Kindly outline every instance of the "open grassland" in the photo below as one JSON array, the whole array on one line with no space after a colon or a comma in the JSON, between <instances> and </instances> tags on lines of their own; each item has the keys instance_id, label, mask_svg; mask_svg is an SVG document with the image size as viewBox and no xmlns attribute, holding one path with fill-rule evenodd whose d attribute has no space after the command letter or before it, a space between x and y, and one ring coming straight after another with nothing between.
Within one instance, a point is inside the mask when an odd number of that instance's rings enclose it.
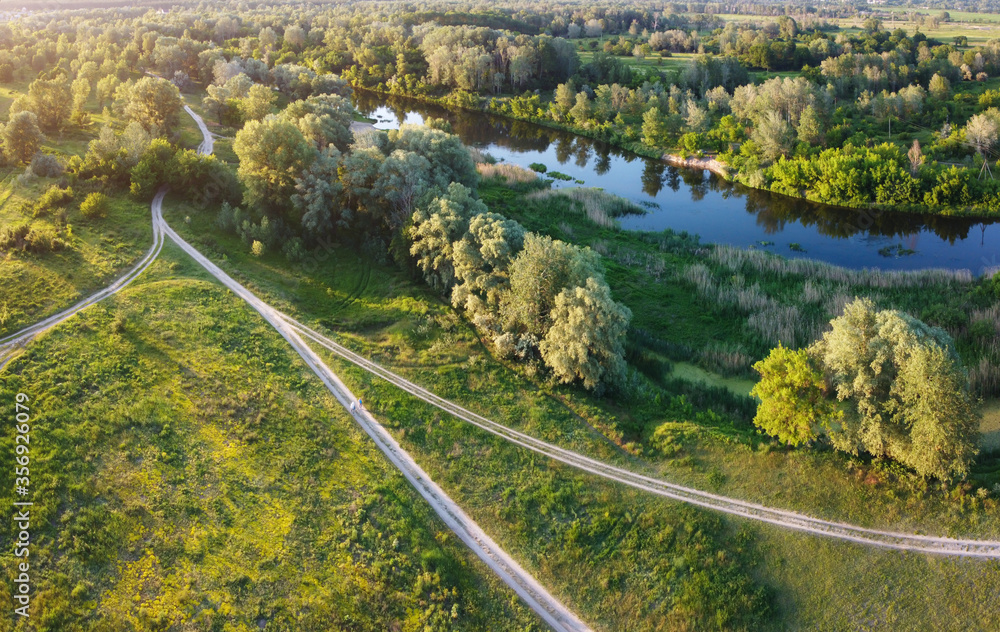
<instances>
[{"instance_id":1,"label":"open grassland","mask_svg":"<svg viewBox=\"0 0 1000 632\"><path fill-rule=\"evenodd\" d=\"M948 616L974 630L984 622L997 623L988 594L1000 585L997 564L945 560L871 550L768 529L742 520L723 518L611 485L545 462L453 419L337 359L322 355L437 481L532 572L587 621L603 629L656 629L685 622L694 629L735 628L740 620L751 629L813 628L834 630L873 617L874 629L921 629L927 620L943 620L929 585L962 595L961 610ZM379 265L339 245L300 265L290 265L279 255L252 256L240 239L214 231L212 216L196 216L183 203L168 202L168 220L235 277L282 310L335 335L340 341L445 397L512 427L601 458L715 491L861 523L957 533L997 534L995 506L959 491L954 498L912 482L907 474L827 452L777 450L745 428L719 415L699 414L664 387L660 397L621 405L533 381L494 360L476 338L473 330L437 299L389 265ZM643 434L667 424L658 441L624 446L623 432ZM740 611L754 619L739 619L718 596L741 595ZM696 618L693 612L721 612L726 627ZM861 573L873 559L887 564L885 573ZM907 611L897 611L892 598L910 604ZM705 390L688 386L691 398L702 396ZM190 226L177 221L187 214L194 218ZM735 559L748 576L729 566ZM692 593L695 576L704 589ZM699 605L686 612L684 603Z\"/></svg>"},{"instance_id":2,"label":"open grassland","mask_svg":"<svg viewBox=\"0 0 1000 632\"><path fill-rule=\"evenodd\" d=\"M6 407L20 391L31 397L32 571L32 629L54 631L203 629L208 630L423 630L464 629L541 630L536 618L444 526L273 329L232 294L205 278L195 264L168 244L158 262L136 284L42 337L0 374L0 399ZM9 604L15 566L12 551L5 546L0 598ZM5 432L0 447L5 462L13 461L13 435ZM0 480L3 490L13 489L12 469L5 468ZM26 629L4 613L0 630ZM9 516L13 498L4 491L0 506ZM2 537L10 543L13 525L7 520Z\"/></svg>"},{"instance_id":3,"label":"open grassland","mask_svg":"<svg viewBox=\"0 0 1000 632\"><path fill-rule=\"evenodd\" d=\"M81 191L65 204L41 210L37 209L37 201L48 188L56 184L56 179L36 178L24 185L11 172L3 182L0 197L0 231L27 224L33 229L58 238L65 245L53 252L29 252L14 248L0 251L0 286L4 290L0 302L0 337L18 330L68 306L85 296L107 285L137 261L153 242L149 206L124 195L110 196L104 217L87 219L78 208L86 195Z\"/></svg>"}]
</instances>

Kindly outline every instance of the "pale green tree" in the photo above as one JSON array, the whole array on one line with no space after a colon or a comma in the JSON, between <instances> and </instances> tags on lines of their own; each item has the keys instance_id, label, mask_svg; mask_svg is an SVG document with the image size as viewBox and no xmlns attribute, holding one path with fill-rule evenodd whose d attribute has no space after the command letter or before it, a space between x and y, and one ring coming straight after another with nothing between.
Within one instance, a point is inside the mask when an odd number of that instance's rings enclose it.
<instances>
[{"instance_id":1,"label":"pale green tree","mask_svg":"<svg viewBox=\"0 0 1000 632\"><path fill-rule=\"evenodd\" d=\"M183 102L178 88L171 82L160 78L147 76L140 79L125 91L120 103L116 103L125 118L140 123L147 130L157 129L166 132L172 131L179 122L179 114L182 108Z\"/></svg>"},{"instance_id":2,"label":"pale green tree","mask_svg":"<svg viewBox=\"0 0 1000 632\"><path fill-rule=\"evenodd\" d=\"M233 143L233 148L239 159L238 175L245 188L245 201L249 206L278 211L288 208L295 188L295 180L316 159L317 149L305 139L297 127L291 122L273 117L268 117L261 121L251 121L238 132Z\"/></svg>"},{"instance_id":3,"label":"pale green tree","mask_svg":"<svg viewBox=\"0 0 1000 632\"><path fill-rule=\"evenodd\" d=\"M928 88L930 95L936 98L943 100L947 99L950 95L951 88L949 80L945 77L939 74L935 73L930 80Z\"/></svg>"},{"instance_id":4,"label":"pale green tree","mask_svg":"<svg viewBox=\"0 0 1000 632\"><path fill-rule=\"evenodd\" d=\"M23 111L12 115L9 122L3 128L3 149L6 156L20 162L29 162L38 151L44 139L35 114L29 111Z\"/></svg>"},{"instance_id":5,"label":"pale green tree","mask_svg":"<svg viewBox=\"0 0 1000 632\"><path fill-rule=\"evenodd\" d=\"M555 298L564 288L584 286L589 278L601 278L599 256L589 248L582 248L530 232L525 238L523 248L510 265L510 288L503 296L501 308L505 329L519 333L535 334L540 340L546 334L551 323L550 313L555 304Z\"/></svg>"},{"instance_id":6,"label":"pale green tree","mask_svg":"<svg viewBox=\"0 0 1000 632\"><path fill-rule=\"evenodd\" d=\"M843 315L831 321L831 329L809 350L821 362L835 389L838 399L850 405L839 428L829 433L834 447L856 453L863 451L873 455L893 458L916 469L921 475L945 478L964 475L975 452L979 420L968 386L968 381L948 334L896 310L877 310L869 299L859 299L846 306Z\"/></svg>"},{"instance_id":7,"label":"pale green tree","mask_svg":"<svg viewBox=\"0 0 1000 632\"><path fill-rule=\"evenodd\" d=\"M453 261L457 283L452 292L452 304L456 307L464 307L468 312L498 314L501 297L509 287L509 266L523 246L526 231L519 223L494 213L482 213L470 218L468 229L463 237L453 244Z\"/></svg>"},{"instance_id":8,"label":"pale green tree","mask_svg":"<svg viewBox=\"0 0 1000 632\"><path fill-rule=\"evenodd\" d=\"M550 316L551 326L539 346L543 361L561 382L570 383L579 380L585 388L592 390L600 386L617 385L624 380L627 365L624 356L624 340L632 314L628 308L614 301L606 282L590 276L585 285L565 289L557 295Z\"/></svg>"},{"instance_id":9,"label":"pale green tree","mask_svg":"<svg viewBox=\"0 0 1000 632\"><path fill-rule=\"evenodd\" d=\"M794 137L793 129L781 114L775 111L770 111L763 115L755 125L751 137L760 149L761 153L765 160L772 162L785 155L790 151Z\"/></svg>"},{"instance_id":10,"label":"pale green tree","mask_svg":"<svg viewBox=\"0 0 1000 632\"><path fill-rule=\"evenodd\" d=\"M435 198L425 207L418 209L414 214L409 236L412 243L410 251L428 284L442 293L448 292L455 282L455 271L453 253L453 246L467 231L470 217L487 212L486 205L474 197L472 191L459 183L452 183L444 194Z\"/></svg>"}]
</instances>

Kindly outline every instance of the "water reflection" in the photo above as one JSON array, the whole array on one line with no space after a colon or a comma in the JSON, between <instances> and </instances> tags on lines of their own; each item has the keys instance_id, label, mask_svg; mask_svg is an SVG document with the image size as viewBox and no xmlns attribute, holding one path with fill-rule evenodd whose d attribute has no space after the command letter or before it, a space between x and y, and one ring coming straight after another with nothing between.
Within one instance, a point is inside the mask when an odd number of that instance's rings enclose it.
<instances>
[{"instance_id":1,"label":"water reflection","mask_svg":"<svg viewBox=\"0 0 1000 632\"><path fill-rule=\"evenodd\" d=\"M598 141L543 126L471 112L456 112L410 100L358 92L354 99L359 110L380 119L376 127L397 127L399 122L418 123L427 117L446 118L464 142L493 154L496 158L525 166L536 161L591 186L600 187L650 208L648 213L621 219L623 229L660 231L667 228L699 234L704 241L751 247L773 242L768 248L783 255L814 258L850 267L874 267L890 269L910 269L931 267L964 268L977 272L996 261L1000 248L1000 227L992 222L955 218L837 208L735 185L701 170L679 169L657 160L646 159ZM900 244L917 254L897 258L881 256L878 250ZM556 181L553 186L577 186L572 182ZM792 243L802 251L789 249Z\"/></svg>"}]
</instances>

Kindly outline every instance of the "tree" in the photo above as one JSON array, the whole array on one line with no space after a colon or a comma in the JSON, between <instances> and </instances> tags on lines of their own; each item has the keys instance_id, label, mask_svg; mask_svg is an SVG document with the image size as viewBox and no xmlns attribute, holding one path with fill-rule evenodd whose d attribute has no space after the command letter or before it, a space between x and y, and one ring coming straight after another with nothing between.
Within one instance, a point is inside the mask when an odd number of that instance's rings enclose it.
<instances>
[{"instance_id":1,"label":"tree","mask_svg":"<svg viewBox=\"0 0 1000 632\"><path fill-rule=\"evenodd\" d=\"M987 155L997 142L999 129L995 108L992 112L988 111L971 117L968 122L965 129L967 139L979 155L988 160Z\"/></svg>"},{"instance_id":2,"label":"tree","mask_svg":"<svg viewBox=\"0 0 1000 632\"><path fill-rule=\"evenodd\" d=\"M108 75L97 81L96 87L96 96L98 100L98 108L103 109L106 102L111 101L117 88L121 83L115 75Z\"/></svg>"},{"instance_id":3,"label":"tree","mask_svg":"<svg viewBox=\"0 0 1000 632\"><path fill-rule=\"evenodd\" d=\"M819 144L823 138L823 126L817 110L814 106L810 104L802 111L799 121L797 133L800 141L813 145Z\"/></svg>"},{"instance_id":4,"label":"tree","mask_svg":"<svg viewBox=\"0 0 1000 632\"><path fill-rule=\"evenodd\" d=\"M142 78L126 90L122 97L121 102L116 104L127 119L138 122L147 130L158 129L162 131L170 131L177 125L183 102L178 88L171 82L160 78L147 76Z\"/></svg>"},{"instance_id":5,"label":"tree","mask_svg":"<svg viewBox=\"0 0 1000 632\"><path fill-rule=\"evenodd\" d=\"M523 246L526 231L519 223L494 213L480 213L470 218L468 230L462 238L453 244L453 263L458 284L453 288L451 300L454 307L463 307L472 314L485 313L492 315L498 314L501 297L509 287L509 268L512 261Z\"/></svg>"},{"instance_id":6,"label":"tree","mask_svg":"<svg viewBox=\"0 0 1000 632\"><path fill-rule=\"evenodd\" d=\"M587 93L581 92L576 95L575 105L571 108L569 113L573 118L574 123L579 126L584 125L589 119L591 115L591 108Z\"/></svg>"},{"instance_id":7,"label":"tree","mask_svg":"<svg viewBox=\"0 0 1000 632\"><path fill-rule=\"evenodd\" d=\"M331 145L319 153L318 157L295 182L295 193L292 197L293 206L300 212L304 239L309 243L331 234L350 217L349 212L341 208L340 197L343 187L337 176L342 157L341 153Z\"/></svg>"},{"instance_id":8,"label":"tree","mask_svg":"<svg viewBox=\"0 0 1000 632\"><path fill-rule=\"evenodd\" d=\"M42 130L49 133L62 131L69 119L72 111L73 97L68 80L65 75L60 74L52 78L39 78L30 84L27 102L28 109L35 113L38 119L38 123Z\"/></svg>"},{"instance_id":9,"label":"tree","mask_svg":"<svg viewBox=\"0 0 1000 632\"><path fill-rule=\"evenodd\" d=\"M470 216L488 212L485 204L474 198L471 190L461 184L453 183L444 194L433 199L427 206L417 210L413 216L413 224L408 234L412 242L410 251L428 284L440 292L447 293L455 282L455 272L452 245L466 233Z\"/></svg>"},{"instance_id":10,"label":"tree","mask_svg":"<svg viewBox=\"0 0 1000 632\"><path fill-rule=\"evenodd\" d=\"M793 130L779 112L771 111L763 116L754 127L752 134L752 138L758 146L764 159L770 162L776 161L780 157L788 153L791 149L793 137Z\"/></svg>"},{"instance_id":11,"label":"tree","mask_svg":"<svg viewBox=\"0 0 1000 632\"><path fill-rule=\"evenodd\" d=\"M859 299L845 306L843 315L831 321L831 329L810 348L810 354L818 359L835 388L838 399L850 405L839 428L829 433L835 447L854 453L865 451L872 455L893 458L913 468L921 475L945 478L964 476L976 451L978 418L968 386L968 381L948 334L896 310L877 310L869 299Z\"/></svg>"},{"instance_id":12,"label":"tree","mask_svg":"<svg viewBox=\"0 0 1000 632\"><path fill-rule=\"evenodd\" d=\"M416 153L397 149L387 156L379 168L378 189L381 196L386 202L383 206L383 220L391 233L395 233L412 217L417 199L431 186L430 176L431 164L426 158Z\"/></svg>"},{"instance_id":13,"label":"tree","mask_svg":"<svg viewBox=\"0 0 1000 632\"><path fill-rule=\"evenodd\" d=\"M306 138L314 143L319 150L333 143L340 151L346 152L354 140L353 134L350 130L353 108L347 100L337 95L316 95L292 103L280 113L281 118L294 122Z\"/></svg>"},{"instance_id":14,"label":"tree","mask_svg":"<svg viewBox=\"0 0 1000 632\"><path fill-rule=\"evenodd\" d=\"M933 97L941 100L945 100L949 97L951 88L949 80L945 77L937 73L935 73L930 80L928 88L929 92Z\"/></svg>"},{"instance_id":15,"label":"tree","mask_svg":"<svg viewBox=\"0 0 1000 632\"><path fill-rule=\"evenodd\" d=\"M20 162L29 162L38 151L44 139L35 114L29 111L23 111L12 115L7 125L3 127L3 147L5 155Z\"/></svg>"},{"instance_id":16,"label":"tree","mask_svg":"<svg viewBox=\"0 0 1000 632\"><path fill-rule=\"evenodd\" d=\"M554 306L556 297L563 289L585 285L588 278L602 278L598 255L588 248L582 248L530 232L525 238L523 248L510 266L510 288L501 299L501 314L506 330L528 333L543 338L550 326L550 313Z\"/></svg>"},{"instance_id":17,"label":"tree","mask_svg":"<svg viewBox=\"0 0 1000 632\"><path fill-rule=\"evenodd\" d=\"M456 182L470 188L475 188L479 180L478 172L469 151L457 136L438 130L422 126L404 126L399 130L388 133L388 150L398 149L419 154L428 160L430 164L429 178L430 186L443 191L452 183Z\"/></svg>"},{"instance_id":18,"label":"tree","mask_svg":"<svg viewBox=\"0 0 1000 632\"><path fill-rule=\"evenodd\" d=\"M239 159L238 175L246 190L244 200L247 205L269 211L281 211L289 206L291 196L295 189L295 180L311 165L317 154L315 147L305 139L297 127L289 121L269 116L261 121L251 121L237 133L233 143L233 148Z\"/></svg>"},{"instance_id":19,"label":"tree","mask_svg":"<svg viewBox=\"0 0 1000 632\"><path fill-rule=\"evenodd\" d=\"M792 350L779 345L764 359L752 366L762 377L749 394L761 400L754 419L755 425L768 434L777 438L784 443L795 446L812 441L817 437L817 428L830 428L830 422L840 418L836 403L827 398L827 389L822 373L815 360L804 350Z\"/></svg>"},{"instance_id":20,"label":"tree","mask_svg":"<svg viewBox=\"0 0 1000 632\"><path fill-rule=\"evenodd\" d=\"M306 41L306 32L302 27L296 24L293 24L286 28L284 34L284 39L286 43L296 49L302 48Z\"/></svg>"},{"instance_id":21,"label":"tree","mask_svg":"<svg viewBox=\"0 0 1000 632\"><path fill-rule=\"evenodd\" d=\"M242 100L240 107L244 121L255 120L259 120L270 114L277 97L273 91L267 87L259 84L255 84L250 87L246 98Z\"/></svg>"},{"instance_id":22,"label":"tree","mask_svg":"<svg viewBox=\"0 0 1000 632\"><path fill-rule=\"evenodd\" d=\"M642 134L643 143L652 147L658 147L663 146L666 142L669 130L663 117L658 108L654 107L647 110L643 115Z\"/></svg>"},{"instance_id":23,"label":"tree","mask_svg":"<svg viewBox=\"0 0 1000 632\"><path fill-rule=\"evenodd\" d=\"M73 110L76 112L82 112L85 104L90 95L92 87L90 82L86 77L82 76L74 80L71 86L71 90L73 98Z\"/></svg>"},{"instance_id":24,"label":"tree","mask_svg":"<svg viewBox=\"0 0 1000 632\"><path fill-rule=\"evenodd\" d=\"M907 154L911 167L911 172L915 174L917 173L924 162L924 156L919 142L916 138Z\"/></svg>"},{"instance_id":25,"label":"tree","mask_svg":"<svg viewBox=\"0 0 1000 632\"><path fill-rule=\"evenodd\" d=\"M631 316L629 308L614 301L606 282L590 276L586 281L586 285L565 289L557 295L550 317L552 324L539 346L542 358L558 379L564 383L580 380L585 388L593 390L599 386L621 384L626 374L623 343Z\"/></svg>"}]
</instances>

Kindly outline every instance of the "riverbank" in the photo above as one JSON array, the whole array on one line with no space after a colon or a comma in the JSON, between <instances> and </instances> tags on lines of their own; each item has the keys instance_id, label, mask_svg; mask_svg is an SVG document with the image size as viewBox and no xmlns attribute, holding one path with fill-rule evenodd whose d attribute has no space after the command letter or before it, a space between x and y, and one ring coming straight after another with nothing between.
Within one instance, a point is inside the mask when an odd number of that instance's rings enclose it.
<instances>
[{"instance_id":1,"label":"riverbank","mask_svg":"<svg viewBox=\"0 0 1000 632\"><path fill-rule=\"evenodd\" d=\"M647 145L638 138L638 130L633 126L628 126L620 132L609 125L596 130L553 120L549 118L517 116L504 107L508 102L506 97L489 99L467 94L463 100L450 95L444 97L402 94L355 85L356 90L388 98L408 99L454 111L463 111L498 117L509 121L530 124L579 136L644 157L663 161L671 166L708 171L744 187L796 200L801 200L841 208L866 217L874 213L880 215L888 211L912 215L997 220L1000 214L990 210L990 200L984 198L977 203L970 199L962 201L948 199L949 192L954 188L954 182L945 182L933 191L935 200L933 204L913 201L882 203L872 200L817 199L816 195L807 189L784 186L777 180L771 180L760 170L749 176L740 177L738 168L715 156L691 156L689 152L679 147L667 151ZM951 171L942 170L941 174L954 175L967 190L976 181L968 168L953 167ZM875 191L876 185L860 187L866 193Z\"/></svg>"}]
</instances>

